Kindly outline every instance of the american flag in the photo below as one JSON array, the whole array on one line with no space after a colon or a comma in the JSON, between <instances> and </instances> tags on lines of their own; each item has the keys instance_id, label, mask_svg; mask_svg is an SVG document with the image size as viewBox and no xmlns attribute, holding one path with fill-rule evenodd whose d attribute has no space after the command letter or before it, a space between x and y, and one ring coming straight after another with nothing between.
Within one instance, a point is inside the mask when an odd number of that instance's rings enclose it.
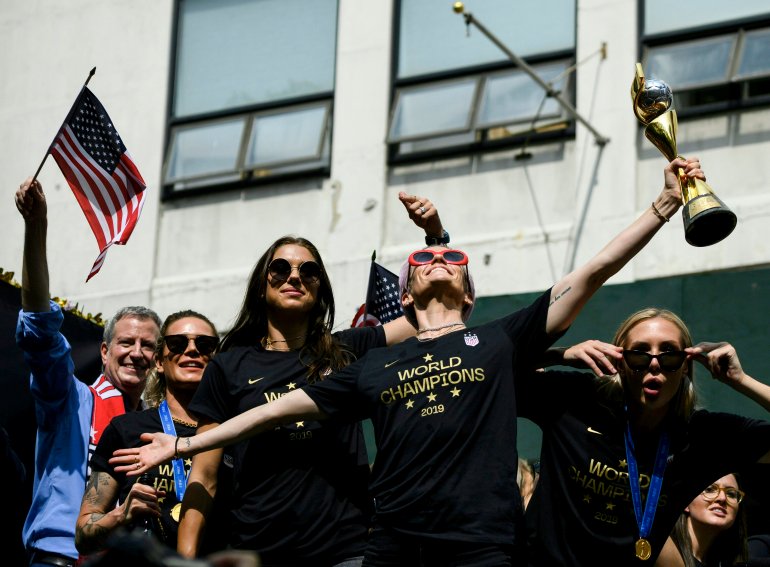
<instances>
[{"instance_id":1,"label":"american flag","mask_svg":"<svg viewBox=\"0 0 770 567\"><path fill-rule=\"evenodd\" d=\"M362 304L355 316L351 325L353 327L374 326L386 323L403 315L399 291L398 276L376 263L372 261L367 292L366 303Z\"/></svg>"},{"instance_id":2,"label":"american flag","mask_svg":"<svg viewBox=\"0 0 770 567\"><path fill-rule=\"evenodd\" d=\"M98 273L104 261L108 248L113 244L126 244L138 220L144 201L146 185L103 106L88 88L84 88L53 143L51 152L79 203L96 238L100 251L86 281Z\"/></svg>"}]
</instances>

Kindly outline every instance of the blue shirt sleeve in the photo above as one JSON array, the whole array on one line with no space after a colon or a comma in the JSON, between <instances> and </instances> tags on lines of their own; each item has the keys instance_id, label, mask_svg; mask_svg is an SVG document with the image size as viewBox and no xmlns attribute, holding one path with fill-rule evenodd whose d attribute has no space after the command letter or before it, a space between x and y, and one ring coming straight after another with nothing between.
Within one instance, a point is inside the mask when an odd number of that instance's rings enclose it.
<instances>
[{"instance_id":1,"label":"blue shirt sleeve","mask_svg":"<svg viewBox=\"0 0 770 567\"><path fill-rule=\"evenodd\" d=\"M60 332L64 317L59 305L51 301L51 312L32 312L20 311L16 331L16 342L24 353L24 357L31 370L31 392L37 401L44 404L55 403L64 400L70 388L73 387L74 365L71 355L71 346Z\"/></svg>"}]
</instances>

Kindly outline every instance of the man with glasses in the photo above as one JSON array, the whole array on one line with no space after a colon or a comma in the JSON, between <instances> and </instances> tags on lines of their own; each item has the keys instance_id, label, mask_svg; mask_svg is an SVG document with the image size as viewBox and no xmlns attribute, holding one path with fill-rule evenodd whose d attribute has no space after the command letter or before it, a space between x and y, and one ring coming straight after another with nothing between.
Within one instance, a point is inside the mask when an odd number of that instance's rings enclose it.
<instances>
[{"instance_id":1,"label":"man with glasses","mask_svg":"<svg viewBox=\"0 0 770 567\"><path fill-rule=\"evenodd\" d=\"M49 276L46 250L47 208L41 183L27 179L20 187L15 196L16 205L25 222L22 282L22 306L16 331L17 341L31 370L31 392L34 398L38 429L36 445L33 496L22 534L30 560L30 566L57 565L62 567L74 566L78 556L75 546L75 524L88 473L88 461L103 431L114 416L137 409L149 370L152 366L155 346L159 334L160 320L155 312L145 307L125 307L106 324L101 349L103 372L90 387L75 377L70 345L59 331L63 320L61 308L49 299Z\"/></svg>"}]
</instances>

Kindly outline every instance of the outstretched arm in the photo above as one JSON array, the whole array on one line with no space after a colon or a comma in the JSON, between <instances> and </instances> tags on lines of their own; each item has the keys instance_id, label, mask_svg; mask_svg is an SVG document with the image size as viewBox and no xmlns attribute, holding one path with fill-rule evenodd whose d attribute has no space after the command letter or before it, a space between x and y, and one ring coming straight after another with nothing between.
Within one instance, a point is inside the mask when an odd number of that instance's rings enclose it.
<instances>
[{"instance_id":1,"label":"outstretched arm","mask_svg":"<svg viewBox=\"0 0 770 567\"><path fill-rule=\"evenodd\" d=\"M603 284L609 278L616 273L643 248L666 222L659 214L666 219L670 218L682 205L681 191L677 173L679 168L684 169L686 176L706 180L697 158L685 160L677 157L664 168L664 188L651 206L635 221L618 235L595 256L585 264L569 274L552 287L551 300L547 318L546 331L550 334L562 332L568 328L587 301Z\"/></svg>"},{"instance_id":2,"label":"outstretched arm","mask_svg":"<svg viewBox=\"0 0 770 567\"><path fill-rule=\"evenodd\" d=\"M398 197L405 208L410 218L416 225L424 230L427 237L441 238L445 232L436 207L428 198L415 195L408 195L401 191ZM405 317L400 317L383 325L388 346L398 343L416 334L416 330Z\"/></svg>"},{"instance_id":3,"label":"outstretched arm","mask_svg":"<svg viewBox=\"0 0 770 567\"><path fill-rule=\"evenodd\" d=\"M76 522L75 544L81 555L88 555L104 549L109 538L117 529L131 524L137 515L161 515L157 496L164 496L166 491L157 491L152 487L137 483L133 485L125 501L115 508L119 495L120 487L117 480L106 472L94 471L88 481L81 505L80 513Z\"/></svg>"},{"instance_id":4,"label":"outstretched arm","mask_svg":"<svg viewBox=\"0 0 770 567\"><path fill-rule=\"evenodd\" d=\"M15 203L25 222L21 297L23 310L29 312L46 312L50 310L49 303L49 277L46 248L47 224L47 208L45 196L40 182L36 180L32 182L31 178L21 184L15 195Z\"/></svg>"},{"instance_id":5,"label":"outstretched arm","mask_svg":"<svg viewBox=\"0 0 770 567\"><path fill-rule=\"evenodd\" d=\"M170 460L176 456L187 457L211 449L224 447L241 441L285 423L289 423L299 419L318 420L326 417L310 397L301 389L290 392L273 402L255 407L226 421L220 425L191 437L179 438L162 433L143 433L140 438L151 443L142 447L116 450L109 462L117 472L124 472L129 476L136 476L147 470Z\"/></svg>"},{"instance_id":6,"label":"outstretched arm","mask_svg":"<svg viewBox=\"0 0 770 567\"><path fill-rule=\"evenodd\" d=\"M755 401L767 411L770 412L770 387L745 373L742 367L735 348L730 344L726 342L713 343L709 342L702 342L686 350L689 354L693 355L695 359L708 369L712 377L726 384L738 392ZM758 461L764 463L770 463L770 451Z\"/></svg>"}]
</instances>

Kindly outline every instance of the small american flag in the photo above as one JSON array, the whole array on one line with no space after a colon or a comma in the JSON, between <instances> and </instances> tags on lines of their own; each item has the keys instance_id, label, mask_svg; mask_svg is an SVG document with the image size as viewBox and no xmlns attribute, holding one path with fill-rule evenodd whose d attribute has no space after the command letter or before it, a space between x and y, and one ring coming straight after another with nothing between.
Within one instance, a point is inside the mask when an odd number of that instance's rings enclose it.
<instances>
[{"instance_id":1,"label":"small american flag","mask_svg":"<svg viewBox=\"0 0 770 567\"><path fill-rule=\"evenodd\" d=\"M399 292L398 276L376 263L372 261L368 286L366 303L362 304L355 316L352 323L352 327L374 326L385 323L402 316L403 312Z\"/></svg>"},{"instance_id":2,"label":"small american flag","mask_svg":"<svg viewBox=\"0 0 770 567\"><path fill-rule=\"evenodd\" d=\"M86 281L98 273L104 261L108 248L113 244L126 244L136 224L144 202L145 182L126 150L105 109L89 89L84 87L53 143L51 152L79 203L96 238L100 251Z\"/></svg>"}]
</instances>

